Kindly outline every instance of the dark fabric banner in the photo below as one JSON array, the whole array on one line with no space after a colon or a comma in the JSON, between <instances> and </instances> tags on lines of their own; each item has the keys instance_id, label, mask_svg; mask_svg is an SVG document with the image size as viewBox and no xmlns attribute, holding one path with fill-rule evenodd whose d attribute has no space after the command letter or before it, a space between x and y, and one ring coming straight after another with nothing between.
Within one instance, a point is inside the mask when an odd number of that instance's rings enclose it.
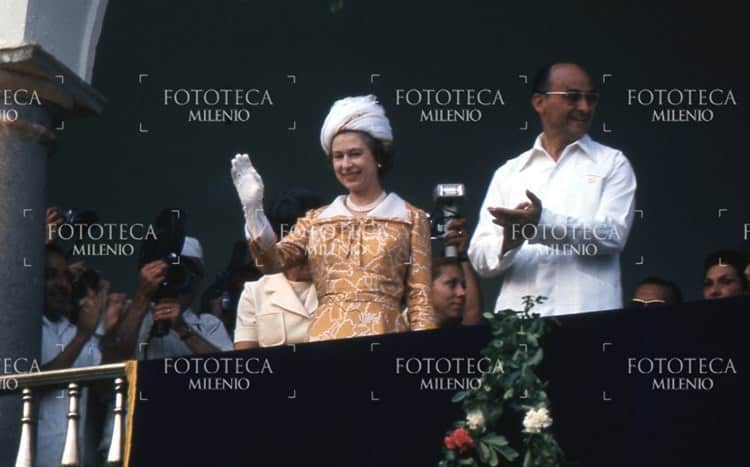
<instances>
[{"instance_id":1,"label":"dark fabric banner","mask_svg":"<svg viewBox=\"0 0 750 467\"><path fill-rule=\"evenodd\" d=\"M480 326L299 345L268 349L148 361L139 366L132 458L132 466L199 465L228 466L276 464L375 465L434 465L440 460L443 435L462 414L460 405L450 402L454 391L473 386L488 365L478 354L490 337L487 327ZM745 344L750 298L721 300L564 316L545 342L544 378L550 382L552 427L571 465L745 465L748 405L745 399L749 359ZM521 416L509 415L501 431L512 440L520 440Z\"/></svg>"}]
</instances>

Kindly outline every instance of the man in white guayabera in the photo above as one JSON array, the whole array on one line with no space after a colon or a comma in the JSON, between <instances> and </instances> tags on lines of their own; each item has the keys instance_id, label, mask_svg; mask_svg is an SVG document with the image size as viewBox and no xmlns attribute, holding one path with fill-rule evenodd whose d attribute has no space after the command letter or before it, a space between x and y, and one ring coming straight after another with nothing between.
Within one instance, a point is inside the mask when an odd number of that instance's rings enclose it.
<instances>
[{"instance_id":1,"label":"man in white guayabera","mask_svg":"<svg viewBox=\"0 0 750 467\"><path fill-rule=\"evenodd\" d=\"M478 226L471 240L468 255L477 272L484 278L503 274L502 285L495 309L521 309L523 296L546 296L547 300L533 309L543 316L622 308L622 294L619 256L625 245L632 223L635 204L636 179L629 161L620 151L593 141L588 134L599 96L588 73L579 64L564 62L546 66L538 72L533 82L531 102L541 121L542 131L531 149L508 161L495 172L481 208Z\"/></svg>"}]
</instances>

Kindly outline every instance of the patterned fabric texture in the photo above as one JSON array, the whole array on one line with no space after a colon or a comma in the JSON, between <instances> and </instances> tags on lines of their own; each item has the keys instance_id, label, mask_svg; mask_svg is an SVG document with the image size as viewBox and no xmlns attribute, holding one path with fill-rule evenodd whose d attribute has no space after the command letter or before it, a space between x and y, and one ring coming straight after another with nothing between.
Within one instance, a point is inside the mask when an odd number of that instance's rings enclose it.
<instances>
[{"instance_id":1,"label":"patterned fabric texture","mask_svg":"<svg viewBox=\"0 0 750 467\"><path fill-rule=\"evenodd\" d=\"M424 212L407 203L394 194L390 194L380 206L364 217L353 217L343 207L343 197L339 197L329 206L310 211L298 221L293 231L274 247L283 268L309 260L320 306L315 310L309 329L309 341L315 341L381 334L406 330L399 313L407 306L409 326L412 330L432 329L437 326L430 298L430 264L431 258L428 220Z\"/></svg>"}]
</instances>

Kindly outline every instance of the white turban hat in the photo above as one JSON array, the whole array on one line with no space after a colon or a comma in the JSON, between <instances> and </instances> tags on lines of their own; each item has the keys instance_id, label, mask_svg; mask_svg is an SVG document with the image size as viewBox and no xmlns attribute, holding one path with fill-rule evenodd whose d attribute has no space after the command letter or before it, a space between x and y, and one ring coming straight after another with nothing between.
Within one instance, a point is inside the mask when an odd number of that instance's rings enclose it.
<instances>
[{"instance_id":1,"label":"white turban hat","mask_svg":"<svg viewBox=\"0 0 750 467\"><path fill-rule=\"evenodd\" d=\"M343 98L335 102L331 108L323 124L320 135L321 145L327 155L331 155L331 146L334 136L342 130L352 130L365 132L377 139L387 142L392 142L393 138L391 126L383 108L378 102L374 95Z\"/></svg>"}]
</instances>

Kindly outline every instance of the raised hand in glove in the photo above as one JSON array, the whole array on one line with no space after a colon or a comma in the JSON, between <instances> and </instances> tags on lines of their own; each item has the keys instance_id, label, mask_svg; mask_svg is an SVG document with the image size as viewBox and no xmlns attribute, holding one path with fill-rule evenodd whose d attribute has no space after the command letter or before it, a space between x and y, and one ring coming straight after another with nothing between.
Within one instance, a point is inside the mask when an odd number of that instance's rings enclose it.
<instances>
[{"instance_id":1,"label":"raised hand in glove","mask_svg":"<svg viewBox=\"0 0 750 467\"><path fill-rule=\"evenodd\" d=\"M263 211L263 199L264 185L261 177L256 170L247 154L238 154L231 160L231 175L245 214L246 223L249 237L253 239L260 239L262 244L266 245L275 242L275 237L268 221Z\"/></svg>"}]
</instances>

